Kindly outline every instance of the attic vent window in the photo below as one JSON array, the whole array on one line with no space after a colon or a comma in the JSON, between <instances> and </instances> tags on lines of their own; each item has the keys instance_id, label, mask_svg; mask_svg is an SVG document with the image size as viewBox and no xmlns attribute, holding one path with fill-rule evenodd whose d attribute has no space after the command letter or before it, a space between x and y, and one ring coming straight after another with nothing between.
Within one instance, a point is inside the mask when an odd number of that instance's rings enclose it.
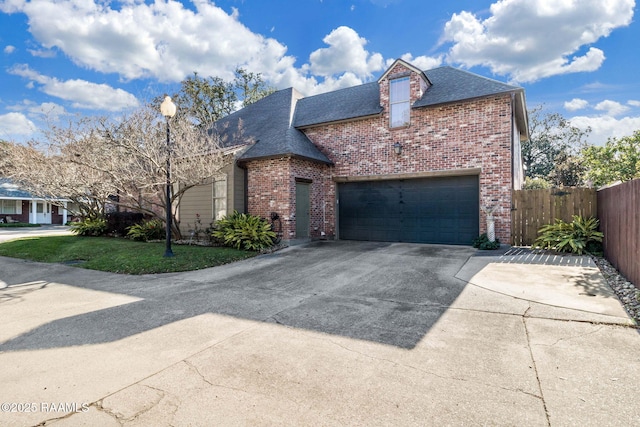
<instances>
[{"instance_id":1,"label":"attic vent window","mask_svg":"<svg viewBox=\"0 0 640 427\"><path fill-rule=\"evenodd\" d=\"M389 97L390 101L390 127L397 127L408 126L410 122L410 81L409 77L404 77L400 78L397 78L390 81L390 93Z\"/></svg>"}]
</instances>

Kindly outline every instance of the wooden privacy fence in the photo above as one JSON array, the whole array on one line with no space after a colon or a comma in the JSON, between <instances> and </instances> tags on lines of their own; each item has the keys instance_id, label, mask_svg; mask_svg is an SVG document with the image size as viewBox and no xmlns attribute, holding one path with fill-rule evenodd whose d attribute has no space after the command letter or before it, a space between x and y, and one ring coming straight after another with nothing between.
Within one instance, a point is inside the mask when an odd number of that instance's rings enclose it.
<instances>
[{"instance_id":1,"label":"wooden privacy fence","mask_svg":"<svg viewBox=\"0 0 640 427\"><path fill-rule=\"evenodd\" d=\"M631 181L598 191L597 195L598 203L598 215L600 219L600 229L604 234L603 244L605 256L617 270L638 287L640 287L640 179Z\"/></svg>"},{"instance_id":2,"label":"wooden privacy fence","mask_svg":"<svg viewBox=\"0 0 640 427\"><path fill-rule=\"evenodd\" d=\"M513 190L512 195L512 213L511 218L512 246L530 246L536 239L538 229L545 225L554 223L555 219L560 219L571 223L573 214L585 217L597 217L597 195L595 189L585 188L571 188L538 189L532 190Z\"/></svg>"}]
</instances>

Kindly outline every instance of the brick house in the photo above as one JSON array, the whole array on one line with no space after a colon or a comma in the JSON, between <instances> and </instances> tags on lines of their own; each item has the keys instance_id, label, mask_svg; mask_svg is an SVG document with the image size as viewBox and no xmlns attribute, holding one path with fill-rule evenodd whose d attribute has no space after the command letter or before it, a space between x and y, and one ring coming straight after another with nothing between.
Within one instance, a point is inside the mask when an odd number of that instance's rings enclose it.
<instances>
[{"instance_id":1,"label":"brick house","mask_svg":"<svg viewBox=\"0 0 640 427\"><path fill-rule=\"evenodd\" d=\"M325 237L356 240L399 241L450 244L466 244L486 230L485 209L494 209L496 236L503 242L510 242L511 189L520 189L523 179L520 144L528 137L528 123L523 89L450 67L422 71L402 60L397 60L377 81L305 98L292 88L279 91L226 117L215 125L232 162L208 184L188 191L183 199L177 216L186 232L198 212L204 221L238 210L268 218L276 212L283 222L283 238L287 240Z\"/></svg>"},{"instance_id":2,"label":"brick house","mask_svg":"<svg viewBox=\"0 0 640 427\"><path fill-rule=\"evenodd\" d=\"M64 224L72 217L66 208L69 204L68 200L60 198L47 200L35 197L30 193L21 189L20 187L7 178L0 178L0 222L16 222L38 224Z\"/></svg>"}]
</instances>

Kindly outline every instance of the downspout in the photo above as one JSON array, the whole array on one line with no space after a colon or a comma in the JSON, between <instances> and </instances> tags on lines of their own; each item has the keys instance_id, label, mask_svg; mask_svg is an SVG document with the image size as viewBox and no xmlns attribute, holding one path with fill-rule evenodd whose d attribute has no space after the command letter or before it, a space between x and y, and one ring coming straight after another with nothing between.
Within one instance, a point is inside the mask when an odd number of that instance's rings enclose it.
<instances>
[{"instance_id":1,"label":"downspout","mask_svg":"<svg viewBox=\"0 0 640 427\"><path fill-rule=\"evenodd\" d=\"M516 118L515 115L515 93L511 92L511 121L510 125L511 129L511 139L510 143L511 147L511 157L510 161L511 165L511 190L515 190L514 172L515 174L514 159L514 155L515 143L514 145L515 137L514 126ZM513 210L512 200L511 203L511 207Z\"/></svg>"}]
</instances>

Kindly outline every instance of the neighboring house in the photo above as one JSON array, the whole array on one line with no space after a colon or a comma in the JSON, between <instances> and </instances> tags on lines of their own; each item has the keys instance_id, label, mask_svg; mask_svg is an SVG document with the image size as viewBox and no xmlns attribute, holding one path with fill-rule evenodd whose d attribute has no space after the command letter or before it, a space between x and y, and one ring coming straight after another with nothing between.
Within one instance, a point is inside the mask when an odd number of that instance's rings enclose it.
<instances>
[{"instance_id":1,"label":"neighboring house","mask_svg":"<svg viewBox=\"0 0 640 427\"><path fill-rule=\"evenodd\" d=\"M181 228L192 228L197 212L204 223L238 209L269 219L274 212L283 220L283 239L331 238L380 241L398 241L465 245L486 230L485 209L494 208L496 237L509 243L511 230L511 191L521 187L523 179L520 143L528 138L528 122L523 89L450 67L422 71L402 60L398 60L375 82L305 98L292 88L276 92L216 122L216 130L233 160L210 184L187 191L179 209Z\"/></svg>"},{"instance_id":2,"label":"neighboring house","mask_svg":"<svg viewBox=\"0 0 640 427\"><path fill-rule=\"evenodd\" d=\"M5 222L17 222L37 224L65 224L70 218L66 208L69 202L63 199L47 200L33 196L28 192L21 189L9 179L4 178L0 178L0 221Z\"/></svg>"}]
</instances>

